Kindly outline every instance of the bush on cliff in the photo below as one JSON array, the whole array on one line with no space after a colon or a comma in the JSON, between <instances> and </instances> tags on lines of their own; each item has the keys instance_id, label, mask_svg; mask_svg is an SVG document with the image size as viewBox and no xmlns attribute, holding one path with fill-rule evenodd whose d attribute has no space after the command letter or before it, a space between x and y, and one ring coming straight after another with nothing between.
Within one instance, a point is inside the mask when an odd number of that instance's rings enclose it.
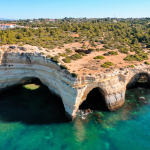
<instances>
[{"instance_id":1,"label":"bush on cliff","mask_svg":"<svg viewBox=\"0 0 150 150\"><path fill-rule=\"evenodd\" d=\"M150 63L147 61L143 63L147 64L145 65L150 65Z\"/></svg>"},{"instance_id":2,"label":"bush on cliff","mask_svg":"<svg viewBox=\"0 0 150 150\"><path fill-rule=\"evenodd\" d=\"M107 49L105 48L101 48L100 51L107 51Z\"/></svg>"},{"instance_id":3,"label":"bush on cliff","mask_svg":"<svg viewBox=\"0 0 150 150\"><path fill-rule=\"evenodd\" d=\"M93 48L89 48L89 49L87 50L91 52L95 50Z\"/></svg>"},{"instance_id":4,"label":"bush on cliff","mask_svg":"<svg viewBox=\"0 0 150 150\"><path fill-rule=\"evenodd\" d=\"M64 69L68 70L68 67L65 65L60 65L61 70L62 69Z\"/></svg>"},{"instance_id":5,"label":"bush on cliff","mask_svg":"<svg viewBox=\"0 0 150 150\"><path fill-rule=\"evenodd\" d=\"M67 54L68 53L72 53L72 50L68 49L66 49Z\"/></svg>"},{"instance_id":6,"label":"bush on cliff","mask_svg":"<svg viewBox=\"0 0 150 150\"><path fill-rule=\"evenodd\" d=\"M74 73L71 73L72 77L76 78L77 76L78 78L78 74Z\"/></svg>"},{"instance_id":7,"label":"bush on cliff","mask_svg":"<svg viewBox=\"0 0 150 150\"><path fill-rule=\"evenodd\" d=\"M71 63L71 59L69 57L65 57L67 58L61 59L66 63Z\"/></svg>"},{"instance_id":8,"label":"bush on cliff","mask_svg":"<svg viewBox=\"0 0 150 150\"><path fill-rule=\"evenodd\" d=\"M109 51L109 52L102 55L106 56L113 55L118 55L118 52L116 51Z\"/></svg>"},{"instance_id":9,"label":"bush on cliff","mask_svg":"<svg viewBox=\"0 0 150 150\"><path fill-rule=\"evenodd\" d=\"M130 65L130 67L134 68L134 65Z\"/></svg>"},{"instance_id":10,"label":"bush on cliff","mask_svg":"<svg viewBox=\"0 0 150 150\"><path fill-rule=\"evenodd\" d=\"M43 52L41 52L41 55L47 55Z\"/></svg>"},{"instance_id":11,"label":"bush on cliff","mask_svg":"<svg viewBox=\"0 0 150 150\"><path fill-rule=\"evenodd\" d=\"M145 53L139 53L141 54L136 55L138 54L132 55L128 55L128 56L124 58L124 60L129 61L139 61L148 60L149 59L147 54Z\"/></svg>"},{"instance_id":12,"label":"bush on cliff","mask_svg":"<svg viewBox=\"0 0 150 150\"><path fill-rule=\"evenodd\" d=\"M79 53L75 53L77 54L72 55L69 57L70 59L75 60L82 59L83 58Z\"/></svg>"},{"instance_id":13,"label":"bush on cliff","mask_svg":"<svg viewBox=\"0 0 150 150\"><path fill-rule=\"evenodd\" d=\"M86 56L86 53L82 52L78 53L83 56Z\"/></svg>"},{"instance_id":14,"label":"bush on cliff","mask_svg":"<svg viewBox=\"0 0 150 150\"><path fill-rule=\"evenodd\" d=\"M58 63L61 62L59 60L59 56L57 55L51 58L52 63L53 62Z\"/></svg>"},{"instance_id":15,"label":"bush on cliff","mask_svg":"<svg viewBox=\"0 0 150 150\"><path fill-rule=\"evenodd\" d=\"M51 55L47 55L46 58L51 58L52 56Z\"/></svg>"},{"instance_id":16,"label":"bush on cliff","mask_svg":"<svg viewBox=\"0 0 150 150\"><path fill-rule=\"evenodd\" d=\"M127 48L121 48L120 47L119 52L122 53L128 54L129 49Z\"/></svg>"},{"instance_id":17,"label":"bush on cliff","mask_svg":"<svg viewBox=\"0 0 150 150\"><path fill-rule=\"evenodd\" d=\"M109 65L103 64L100 66L104 68L109 68Z\"/></svg>"},{"instance_id":18,"label":"bush on cliff","mask_svg":"<svg viewBox=\"0 0 150 150\"><path fill-rule=\"evenodd\" d=\"M59 56L66 57L68 57L68 55L64 53L59 53Z\"/></svg>"},{"instance_id":19,"label":"bush on cliff","mask_svg":"<svg viewBox=\"0 0 150 150\"><path fill-rule=\"evenodd\" d=\"M94 57L94 59L105 59L105 57L103 56L99 56L101 55Z\"/></svg>"},{"instance_id":20,"label":"bush on cliff","mask_svg":"<svg viewBox=\"0 0 150 150\"><path fill-rule=\"evenodd\" d=\"M105 62L104 64L111 66L115 65L114 64L110 62Z\"/></svg>"}]
</instances>

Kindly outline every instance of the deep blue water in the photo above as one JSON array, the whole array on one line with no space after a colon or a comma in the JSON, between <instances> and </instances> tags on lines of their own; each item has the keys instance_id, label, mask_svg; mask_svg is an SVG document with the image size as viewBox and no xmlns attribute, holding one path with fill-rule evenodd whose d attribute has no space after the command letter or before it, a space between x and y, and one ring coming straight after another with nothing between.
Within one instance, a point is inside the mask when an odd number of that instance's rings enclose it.
<instances>
[{"instance_id":1,"label":"deep blue water","mask_svg":"<svg viewBox=\"0 0 150 150\"><path fill-rule=\"evenodd\" d=\"M86 116L83 116L80 111L77 116L73 122L67 122L64 115L64 110L63 105L60 98L58 98L51 94L47 88L42 85L34 89L34 85L29 85L23 86L5 92L0 95L0 150L69 150L136 150L150 150L150 134L149 130L150 124L150 89L143 89L139 88L127 90L126 95L126 100L124 106L116 112L102 111L92 111L92 113ZM139 100L138 97L142 96L146 98L146 100ZM81 118L85 117L85 119Z\"/></svg>"}]
</instances>

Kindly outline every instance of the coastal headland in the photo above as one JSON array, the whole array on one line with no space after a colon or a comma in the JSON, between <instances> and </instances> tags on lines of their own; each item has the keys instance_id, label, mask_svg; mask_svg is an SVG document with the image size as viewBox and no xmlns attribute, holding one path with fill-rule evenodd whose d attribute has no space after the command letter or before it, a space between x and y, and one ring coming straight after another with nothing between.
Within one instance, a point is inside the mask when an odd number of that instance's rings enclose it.
<instances>
[{"instance_id":1,"label":"coastal headland","mask_svg":"<svg viewBox=\"0 0 150 150\"><path fill-rule=\"evenodd\" d=\"M0 47L0 92L6 89L19 84L23 84L33 79L33 78L37 78L45 85L50 89L50 91L56 94L61 97L63 102L66 113L66 115L69 120L73 120L75 117L80 105L85 101L89 92L95 88L98 88L100 93L103 95L100 98L100 100L104 100L108 109L112 111L116 110L123 106L125 100L125 96L126 88L133 86L139 79L141 75L146 75L149 81L150 79L150 66L146 64L142 63L138 63L131 67L127 66L123 67L105 68L102 72L100 67L94 73L90 74L81 74L75 75L77 74L70 72L74 68L67 66L67 69L64 64L56 63L53 59L53 57L49 58L44 54L40 51L38 47L33 46L4 45Z\"/></svg>"}]
</instances>

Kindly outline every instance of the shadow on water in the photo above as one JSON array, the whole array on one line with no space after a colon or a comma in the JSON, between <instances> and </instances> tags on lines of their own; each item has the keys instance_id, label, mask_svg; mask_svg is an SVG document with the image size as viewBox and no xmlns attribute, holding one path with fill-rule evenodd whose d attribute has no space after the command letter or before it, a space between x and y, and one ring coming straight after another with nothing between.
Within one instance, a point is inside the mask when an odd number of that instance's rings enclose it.
<instances>
[{"instance_id":1,"label":"shadow on water","mask_svg":"<svg viewBox=\"0 0 150 150\"><path fill-rule=\"evenodd\" d=\"M86 100L80 105L79 109L88 109L95 110L108 111L108 108L106 106L105 99L102 93L99 88L94 88L88 95Z\"/></svg>"},{"instance_id":2,"label":"shadow on water","mask_svg":"<svg viewBox=\"0 0 150 150\"><path fill-rule=\"evenodd\" d=\"M0 94L0 120L4 122L21 122L27 124L43 124L58 123L62 123L67 122L67 120L65 116L65 111L62 99L51 93L49 89L44 85L40 82L41 81L37 79L32 82L32 83L22 86L20 85L14 88L7 90ZM31 86L31 89L27 88ZM32 88L35 87L37 88Z\"/></svg>"}]
</instances>

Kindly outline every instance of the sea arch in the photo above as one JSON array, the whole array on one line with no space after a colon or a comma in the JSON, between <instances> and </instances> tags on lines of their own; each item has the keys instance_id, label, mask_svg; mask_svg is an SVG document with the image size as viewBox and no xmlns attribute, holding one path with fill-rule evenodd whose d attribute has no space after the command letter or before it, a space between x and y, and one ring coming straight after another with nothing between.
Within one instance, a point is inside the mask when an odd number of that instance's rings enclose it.
<instances>
[{"instance_id":1,"label":"sea arch","mask_svg":"<svg viewBox=\"0 0 150 150\"><path fill-rule=\"evenodd\" d=\"M108 109L106 102L105 95L105 93L102 88L98 87L89 87L85 92L89 93L87 94L86 95L86 99L83 101L82 102L79 107L79 109L84 109L99 110L104 110Z\"/></svg>"},{"instance_id":2,"label":"sea arch","mask_svg":"<svg viewBox=\"0 0 150 150\"><path fill-rule=\"evenodd\" d=\"M147 72L141 72L137 73L133 74L135 75L130 76L128 80L126 85L126 89L132 88L136 86L136 84L141 77L146 77L147 78L147 82L149 86L150 84L150 74Z\"/></svg>"}]
</instances>

